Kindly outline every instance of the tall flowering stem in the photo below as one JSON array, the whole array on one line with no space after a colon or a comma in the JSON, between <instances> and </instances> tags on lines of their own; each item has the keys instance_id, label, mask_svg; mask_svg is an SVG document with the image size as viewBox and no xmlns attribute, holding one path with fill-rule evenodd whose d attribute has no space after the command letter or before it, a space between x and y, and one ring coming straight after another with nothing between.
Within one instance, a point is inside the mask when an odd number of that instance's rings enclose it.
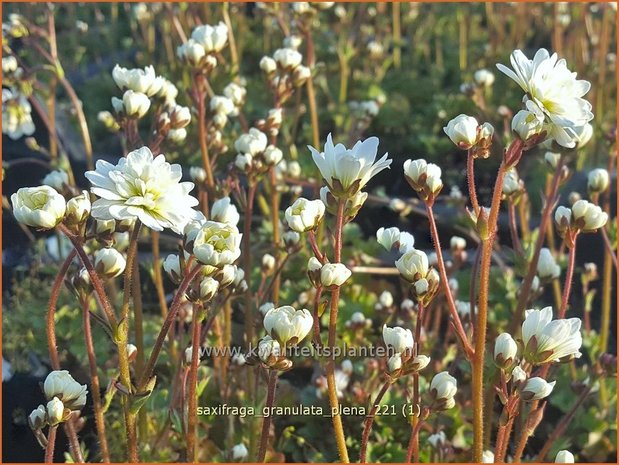
<instances>
[{"instance_id":1,"label":"tall flowering stem","mask_svg":"<svg viewBox=\"0 0 619 465\"><path fill-rule=\"evenodd\" d=\"M88 296L85 296L81 299L84 336L89 364L91 383L91 388L93 399L93 405L95 413L95 421L102 462L109 463L110 459L109 448L105 430L105 422L101 396L97 362L95 354L90 319L90 312Z\"/></svg>"},{"instance_id":2,"label":"tall flowering stem","mask_svg":"<svg viewBox=\"0 0 619 465\"><path fill-rule=\"evenodd\" d=\"M564 318L567 311L569 297L571 292L571 288L575 266L576 246L576 239L577 233L568 233L569 238L566 238L568 241L569 252L568 257L568 262L564 287L562 293L561 304L558 318Z\"/></svg>"},{"instance_id":3,"label":"tall flowering stem","mask_svg":"<svg viewBox=\"0 0 619 465\"><path fill-rule=\"evenodd\" d=\"M442 254L441 245L432 206L432 202L426 202L426 207L432 238L437 256L437 265L439 269L440 279L448 304L448 306L452 319L452 323L465 352L467 358L472 359L473 355L473 350L461 322L451 290L448 284L449 280L447 274L444 261Z\"/></svg>"},{"instance_id":4,"label":"tall flowering stem","mask_svg":"<svg viewBox=\"0 0 619 465\"><path fill-rule=\"evenodd\" d=\"M58 425L54 425L49 427L46 449L45 450L45 463L53 463L55 445Z\"/></svg>"},{"instance_id":5,"label":"tall flowering stem","mask_svg":"<svg viewBox=\"0 0 619 465\"><path fill-rule=\"evenodd\" d=\"M487 223L486 232L482 234L482 247L481 252L478 307L475 328L475 341L473 365L472 390L473 400L473 426L474 432L473 461L481 463L484 447L484 395L483 374L486 339L489 289L492 251L495 239L504 178L507 170L517 164L523 151L523 145L521 139L516 139L507 149L498 171L495 183L491 205Z\"/></svg>"},{"instance_id":6,"label":"tall flowering stem","mask_svg":"<svg viewBox=\"0 0 619 465\"><path fill-rule=\"evenodd\" d=\"M561 174L563 166L563 158L557 164L552 180L550 188L546 195L545 204L542 213L537 238L531 259L528 266L527 273L522 283L515 311L509 333L513 334L517 331L530 294L532 284L536 273L540 252L543 246L546 235L546 230L552 218L552 214L561 178Z\"/></svg>"},{"instance_id":7,"label":"tall flowering stem","mask_svg":"<svg viewBox=\"0 0 619 465\"><path fill-rule=\"evenodd\" d=\"M198 411L197 381L198 367L200 362L201 332L201 327L204 316L204 309L201 303L194 306L192 320L192 344L191 361L188 380L189 380L188 406L187 413L188 417L187 426L187 460L194 463L198 461L196 446L198 435L197 429Z\"/></svg>"},{"instance_id":8,"label":"tall flowering stem","mask_svg":"<svg viewBox=\"0 0 619 465\"><path fill-rule=\"evenodd\" d=\"M257 462L261 463L265 461L266 451L268 440L272 416L271 414L263 416L263 421L258 451ZM273 406L275 397L275 393L277 384L278 374L276 370L272 369L269 373L267 392L267 397L265 407L270 410Z\"/></svg>"},{"instance_id":9,"label":"tall flowering stem","mask_svg":"<svg viewBox=\"0 0 619 465\"><path fill-rule=\"evenodd\" d=\"M360 463L366 463L366 459L367 447L369 438L376 413L384 396L392 383L390 379L386 380L373 403L370 411L365 420L363 429L361 445L360 450Z\"/></svg>"},{"instance_id":10,"label":"tall flowering stem","mask_svg":"<svg viewBox=\"0 0 619 465\"><path fill-rule=\"evenodd\" d=\"M474 173L474 163L475 159L473 154L473 150L469 149L467 156L467 182L469 191L469 195L475 214L479 213L479 205L476 191L476 187Z\"/></svg>"},{"instance_id":11,"label":"tall flowering stem","mask_svg":"<svg viewBox=\"0 0 619 465\"><path fill-rule=\"evenodd\" d=\"M203 165L206 175L206 181L210 191L213 189L215 184L207 143L207 139L205 119L206 115L206 107L205 100L207 95L205 77L199 73L194 76L194 89L198 112L198 118L199 142Z\"/></svg>"},{"instance_id":12,"label":"tall flowering stem","mask_svg":"<svg viewBox=\"0 0 619 465\"><path fill-rule=\"evenodd\" d=\"M339 414L339 404L336 387L335 378L335 361L331 357L326 365L328 395L330 404L333 414L332 418L336 436L336 441L340 458L343 463L349 463L348 453L344 431L341 417ZM336 341L337 317L338 313L340 289L338 286L332 292L331 296L328 341L328 345L331 355ZM342 239L342 235L344 220L344 212L346 200L339 199L338 203L336 221L334 254L336 263L341 263Z\"/></svg>"}]
</instances>

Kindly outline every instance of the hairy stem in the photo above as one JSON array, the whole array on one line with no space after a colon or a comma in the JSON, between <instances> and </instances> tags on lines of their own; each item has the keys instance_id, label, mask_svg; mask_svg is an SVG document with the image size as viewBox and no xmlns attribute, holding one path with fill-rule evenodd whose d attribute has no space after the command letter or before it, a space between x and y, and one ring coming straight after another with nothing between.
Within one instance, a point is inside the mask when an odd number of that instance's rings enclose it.
<instances>
[{"instance_id":1,"label":"hairy stem","mask_svg":"<svg viewBox=\"0 0 619 465\"><path fill-rule=\"evenodd\" d=\"M361 444L360 449L360 463L366 463L366 459L367 447L369 438L376 413L384 396L392 383L388 379L383 385L372 405L372 407L364 422Z\"/></svg>"},{"instance_id":2,"label":"hairy stem","mask_svg":"<svg viewBox=\"0 0 619 465\"><path fill-rule=\"evenodd\" d=\"M274 404L274 403L278 374L276 370L270 370L267 391L267 397L265 407L269 410L269 414L263 417L262 427L259 445L259 449L257 458L257 462L262 463L265 461L266 451L272 417L270 413Z\"/></svg>"},{"instance_id":3,"label":"hairy stem","mask_svg":"<svg viewBox=\"0 0 619 465\"><path fill-rule=\"evenodd\" d=\"M198 413L197 383L198 367L200 362L201 334L201 326L203 309L201 304L194 306L192 326L192 351L191 364L189 374L188 409L187 414L188 415L186 440L187 444L187 460L194 463L197 462L196 445L198 437L197 427Z\"/></svg>"},{"instance_id":4,"label":"hairy stem","mask_svg":"<svg viewBox=\"0 0 619 465\"><path fill-rule=\"evenodd\" d=\"M58 425L54 425L49 427L47 442L45 453L45 463L53 463L55 445Z\"/></svg>"}]
</instances>

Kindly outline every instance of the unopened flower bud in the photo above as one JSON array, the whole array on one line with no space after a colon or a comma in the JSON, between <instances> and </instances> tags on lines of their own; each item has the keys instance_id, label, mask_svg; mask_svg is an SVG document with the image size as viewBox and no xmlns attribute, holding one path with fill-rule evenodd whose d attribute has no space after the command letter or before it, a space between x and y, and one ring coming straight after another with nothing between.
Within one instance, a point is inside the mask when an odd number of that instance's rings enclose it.
<instances>
[{"instance_id":1,"label":"unopened flower bud","mask_svg":"<svg viewBox=\"0 0 619 465\"><path fill-rule=\"evenodd\" d=\"M549 383L541 377L532 377L534 378L529 378L523 388L521 395L522 399L526 401L533 401L542 399L548 396L552 392L555 385L556 381Z\"/></svg>"},{"instance_id":2,"label":"unopened flower bud","mask_svg":"<svg viewBox=\"0 0 619 465\"><path fill-rule=\"evenodd\" d=\"M95 254L95 267L98 273L103 275L108 278L113 278L122 274L125 269L126 261L122 254L115 249L111 248L105 248L97 251Z\"/></svg>"},{"instance_id":3,"label":"unopened flower bud","mask_svg":"<svg viewBox=\"0 0 619 465\"><path fill-rule=\"evenodd\" d=\"M515 362L518 348L516 342L509 333L502 333L496 339L494 351L494 361L497 366L502 369L507 369Z\"/></svg>"},{"instance_id":4,"label":"unopened flower bud","mask_svg":"<svg viewBox=\"0 0 619 465\"><path fill-rule=\"evenodd\" d=\"M323 265L320 272L320 278L322 285L328 288L333 288L342 286L350 277L352 273L343 263L328 263Z\"/></svg>"}]
</instances>

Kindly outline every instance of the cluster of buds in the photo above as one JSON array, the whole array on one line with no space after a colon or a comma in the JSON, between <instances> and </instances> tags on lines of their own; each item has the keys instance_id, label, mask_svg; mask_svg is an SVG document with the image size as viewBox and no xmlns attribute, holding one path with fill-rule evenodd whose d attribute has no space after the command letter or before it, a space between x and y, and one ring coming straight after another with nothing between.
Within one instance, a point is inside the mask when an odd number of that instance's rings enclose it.
<instances>
[{"instance_id":1,"label":"cluster of buds","mask_svg":"<svg viewBox=\"0 0 619 465\"><path fill-rule=\"evenodd\" d=\"M425 368L430 363L430 357L423 355L415 354L415 342L411 331L398 326L391 328L383 324L383 338L385 345L393 351L393 355L391 355L387 362L387 374L393 382L400 377L417 372Z\"/></svg>"},{"instance_id":2,"label":"cluster of buds","mask_svg":"<svg viewBox=\"0 0 619 465\"><path fill-rule=\"evenodd\" d=\"M48 401L46 405L40 405L32 411L28 418L29 425L34 432L38 440L44 445L46 439L41 431L46 425L52 426L56 426L68 420L71 416L73 411L80 411L85 405L88 391L86 385L82 385L75 381L68 371L64 370L57 370L51 372L46 378L43 385L44 394Z\"/></svg>"},{"instance_id":3,"label":"cluster of buds","mask_svg":"<svg viewBox=\"0 0 619 465\"><path fill-rule=\"evenodd\" d=\"M490 154L490 149L494 132L493 126L487 122L480 125L477 120L473 117L461 114L449 121L443 130L456 146L464 150L470 150L474 158L488 158Z\"/></svg>"},{"instance_id":4,"label":"cluster of buds","mask_svg":"<svg viewBox=\"0 0 619 465\"><path fill-rule=\"evenodd\" d=\"M243 172L249 177L253 177L261 175L267 172L270 168L275 166L282 160L283 156L282 151L273 145L268 145L267 135L256 128L251 128L248 133L242 134L235 142L235 148L238 152L234 164L239 171Z\"/></svg>"},{"instance_id":5,"label":"cluster of buds","mask_svg":"<svg viewBox=\"0 0 619 465\"><path fill-rule=\"evenodd\" d=\"M24 136L31 136L35 131L35 126L31 115L32 109L27 96L16 88L2 88L2 132L14 140L16 140Z\"/></svg>"},{"instance_id":6,"label":"cluster of buds","mask_svg":"<svg viewBox=\"0 0 619 465\"><path fill-rule=\"evenodd\" d=\"M191 122L191 113L190 108L175 104L167 106L163 112L162 111L158 118L156 132L165 136L169 140L176 143L179 143L185 140L187 136L186 126Z\"/></svg>"},{"instance_id":7,"label":"cluster of buds","mask_svg":"<svg viewBox=\"0 0 619 465\"><path fill-rule=\"evenodd\" d=\"M368 195L366 192L358 191L357 192L345 198L344 215L344 223L347 223L351 221L355 218L367 199ZM328 212L334 215L337 215L338 200L327 186L323 186L320 190L320 197Z\"/></svg>"},{"instance_id":8,"label":"cluster of buds","mask_svg":"<svg viewBox=\"0 0 619 465\"><path fill-rule=\"evenodd\" d=\"M378 243L388 251L395 249L402 255L412 249L414 245L414 237L409 232L401 231L396 227L386 228L382 227L377 230L376 235Z\"/></svg>"},{"instance_id":9,"label":"cluster of buds","mask_svg":"<svg viewBox=\"0 0 619 465\"><path fill-rule=\"evenodd\" d=\"M292 94L294 89L304 85L311 75L311 69L302 64L303 56L295 48L285 47L276 50L272 57L268 56L264 56L260 61L260 67L267 77L271 88L280 103L285 102Z\"/></svg>"},{"instance_id":10,"label":"cluster of buds","mask_svg":"<svg viewBox=\"0 0 619 465\"><path fill-rule=\"evenodd\" d=\"M439 284L440 280L438 272L434 268L429 266L428 257L424 252L413 248L401 256L395 263L395 265L403 279L411 284L411 291L413 296L417 301L425 306L429 303L439 290Z\"/></svg>"},{"instance_id":11,"label":"cluster of buds","mask_svg":"<svg viewBox=\"0 0 619 465\"><path fill-rule=\"evenodd\" d=\"M372 321L370 318L366 318L362 312L357 311L352 314L349 320L345 321L345 327L351 329L355 330L362 329L368 329L372 327Z\"/></svg>"},{"instance_id":12,"label":"cluster of buds","mask_svg":"<svg viewBox=\"0 0 619 465\"><path fill-rule=\"evenodd\" d=\"M283 110L280 108L273 108L268 111L265 119L261 119L256 122L256 128L270 136L274 137L278 135L280 130L283 118Z\"/></svg>"},{"instance_id":13,"label":"cluster of buds","mask_svg":"<svg viewBox=\"0 0 619 465\"><path fill-rule=\"evenodd\" d=\"M439 166L432 163L427 163L424 159L410 160L404 161L404 172L406 180L410 185L419 195L425 201L431 203L442 189L443 185L441 177L442 172Z\"/></svg>"},{"instance_id":14,"label":"cluster of buds","mask_svg":"<svg viewBox=\"0 0 619 465\"><path fill-rule=\"evenodd\" d=\"M177 48L177 55L180 60L196 70L206 74L210 73L217 65L218 61L217 56L226 45L228 41L228 29L225 23L221 22L214 26L208 25L200 25L193 30L189 40Z\"/></svg>"},{"instance_id":15,"label":"cluster of buds","mask_svg":"<svg viewBox=\"0 0 619 465\"><path fill-rule=\"evenodd\" d=\"M577 234L581 232L594 232L605 226L608 220L608 214L603 211L599 206L585 200L577 200L570 208L563 206L559 206L555 212L555 221L558 230L561 235L566 238L567 245L571 247Z\"/></svg>"}]
</instances>

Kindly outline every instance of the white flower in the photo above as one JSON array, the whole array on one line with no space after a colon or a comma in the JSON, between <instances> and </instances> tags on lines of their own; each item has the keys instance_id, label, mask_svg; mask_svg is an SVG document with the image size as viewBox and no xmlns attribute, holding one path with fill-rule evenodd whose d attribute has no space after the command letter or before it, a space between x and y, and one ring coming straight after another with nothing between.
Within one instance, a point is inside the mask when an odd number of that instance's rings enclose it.
<instances>
[{"instance_id":1,"label":"white flower","mask_svg":"<svg viewBox=\"0 0 619 465\"><path fill-rule=\"evenodd\" d=\"M454 397L457 391L457 380L446 371L443 371L434 376L430 385L430 392L434 399L444 402L447 408L453 407L454 403Z\"/></svg>"},{"instance_id":2,"label":"white flower","mask_svg":"<svg viewBox=\"0 0 619 465\"><path fill-rule=\"evenodd\" d=\"M267 114L267 121L271 126L278 127L282 124L283 112L281 108L275 109L270 109ZM291 166L294 162L298 166L300 171L300 166L297 161L289 163ZM291 176L296 177L292 173Z\"/></svg>"},{"instance_id":3,"label":"white flower","mask_svg":"<svg viewBox=\"0 0 619 465\"><path fill-rule=\"evenodd\" d=\"M191 34L191 38L204 47L205 51L208 53L216 53L222 50L225 46L228 40L228 29L224 22L219 22L216 26L206 25L202 25L195 28Z\"/></svg>"},{"instance_id":4,"label":"white flower","mask_svg":"<svg viewBox=\"0 0 619 465\"><path fill-rule=\"evenodd\" d=\"M379 141L377 137L371 137L362 142L357 142L352 149L348 149L342 144L333 145L331 134L329 134L324 148L324 152L320 152L313 147L309 146L313 159L333 194L339 196L346 194L349 196L354 194L364 187L369 181L374 176L391 165L392 160L387 159L388 153L375 162Z\"/></svg>"},{"instance_id":5,"label":"white flower","mask_svg":"<svg viewBox=\"0 0 619 465\"><path fill-rule=\"evenodd\" d=\"M211 277L204 277L200 282L200 287L199 292L200 298L204 301L209 301L213 299L217 292L219 288L219 282Z\"/></svg>"},{"instance_id":6,"label":"white flower","mask_svg":"<svg viewBox=\"0 0 619 465\"><path fill-rule=\"evenodd\" d=\"M49 173L43 178L42 183L43 184L51 187L58 191L62 191L65 186L69 184L69 180L68 175L64 170L54 170Z\"/></svg>"},{"instance_id":7,"label":"white flower","mask_svg":"<svg viewBox=\"0 0 619 465\"><path fill-rule=\"evenodd\" d=\"M292 247L298 244L301 238L299 233L295 231L286 231L282 236L283 243L288 247Z\"/></svg>"},{"instance_id":8,"label":"white flower","mask_svg":"<svg viewBox=\"0 0 619 465\"><path fill-rule=\"evenodd\" d=\"M206 221L197 229L191 230L187 235L188 242L193 240L193 253L198 261L206 265L222 268L225 265L232 264L241 254L240 246L242 237L236 226L229 224L212 221Z\"/></svg>"},{"instance_id":9,"label":"white flower","mask_svg":"<svg viewBox=\"0 0 619 465\"><path fill-rule=\"evenodd\" d=\"M396 227L386 228L382 227L377 230L376 235L378 243L383 246L386 250L390 251L399 241L400 233L399 229Z\"/></svg>"},{"instance_id":10,"label":"white flower","mask_svg":"<svg viewBox=\"0 0 619 465\"><path fill-rule=\"evenodd\" d=\"M517 343L509 333L502 333L497 338L495 342L494 355L494 360L497 366L504 369L512 365L516 359L518 348Z\"/></svg>"},{"instance_id":11,"label":"white flower","mask_svg":"<svg viewBox=\"0 0 619 465\"><path fill-rule=\"evenodd\" d=\"M438 165L431 163L427 163L424 159L410 160L411 159L404 161L404 173L411 186L417 191L427 190L435 195L441 190L443 185L441 179L442 171Z\"/></svg>"},{"instance_id":12,"label":"white flower","mask_svg":"<svg viewBox=\"0 0 619 465\"><path fill-rule=\"evenodd\" d=\"M464 238L457 236L452 236L450 240L450 246L451 250L458 251L464 250L466 247L466 241Z\"/></svg>"},{"instance_id":13,"label":"white flower","mask_svg":"<svg viewBox=\"0 0 619 465\"><path fill-rule=\"evenodd\" d=\"M290 228L295 231L300 233L308 231L316 228L324 216L325 210L325 204L320 200L315 200L311 201L301 197L294 202L291 206L286 209L285 214L286 220Z\"/></svg>"},{"instance_id":14,"label":"white flower","mask_svg":"<svg viewBox=\"0 0 619 465\"><path fill-rule=\"evenodd\" d=\"M486 69L480 69L474 73L474 80L478 86L491 87L495 80L495 77L493 73Z\"/></svg>"},{"instance_id":15,"label":"white flower","mask_svg":"<svg viewBox=\"0 0 619 465\"><path fill-rule=\"evenodd\" d=\"M392 373L402 368L402 360L401 355L400 353L396 353L390 357L387 363L388 373Z\"/></svg>"},{"instance_id":16,"label":"white flower","mask_svg":"<svg viewBox=\"0 0 619 465\"><path fill-rule=\"evenodd\" d=\"M566 450L562 450L557 453L555 460L555 463L575 463L575 458L573 454L570 451Z\"/></svg>"},{"instance_id":17,"label":"white flower","mask_svg":"<svg viewBox=\"0 0 619 465\"><path fill-rule=\"evenodd\" d=\"M403 254L413 249L414 245L414 236L408 232L402 231L399 236L399 252Z\"/></svg>"},{"instance_id":18,"label":"white flower","mask_svg":"<svg viewBox=\"0 0 619 465\"><path fill-rule=\"evenodd\" d=\"M344 264L340 263L328 263L322 266L320 274L320 278L322 285L329 288L342 286L350 277L352 273Z\"/></svg>"},{"instance_id":19,"label":"white flower","mask_svg":"<svg viewBox=\"0 0 619 465\"><path fill-rule=\"evenodd\" d=\"M62 401L57 397L53 397L53 399L48 402L46 407L47 413L47 417L49 424L53 426L58 424L62 422L64 418L65 407Z\"/></svg>"},{"instance_id":20,"label":"white flower","mask_svg":"<svg viewBox=\"0 0 619 465\"><path fill-rule=\"evenodd\" d=\"M275 71L277 67L277 65L276 61L272 58L268 56L263 56L259 63L260 68L266 73L269 74Z\"/></svg>"},{"instance_id":21,"label":"white flower","mask_svg":"<svg viewBox=\"0 0 619 465\"><path fill-rule=\"evenodd\" d=\"M91 209L91 204L88 191L82 191L82 194L72 198L66 203L66 213L65 222L70 225L75 225L83 223L89 216Z\"/></svg>"},{"instance_id":22,"label":"white flower","mask_svg":"<svg viewBox=\"0 0 619 465\"><path fill-rule=\"evenodd\" d=\"M273 53L273 58L280 67L288 70L292 70L301 64L303 56L297 50L290 48L280 48Z\"/></svg>"},{"instance_id":23,"label":"white flower","mask_svg":"<svg viewBox=\"0 0 619 465\"><path fill-rule=\"evenodd\" d=\"M126 261L122 254L113 248L105 248L98 250L95 254L95 267L99 273L109 278L117 277L125 271Z\"/></svg>"},{"instance_id":24,"label":"white flower","mask_svg":"<svg viewBox=\"0 0 619 465\"><path fill-rule=\"evenodd\" d=\"M236 206L231 203L231 199L228 197L223 197L213 203L210 214L213 221L229 224L236 227L240 219L240 215L237 210Z\"/></svg>"},{"instance_id":25,"label":"white flower","mask_svg":"<svg viewBox=\"0 0 619 465\"><path fill-rule=\"evenodd\" d=\"M556 381L549 383L541 377L532 377L534 378L529 378L523 388L521 396L523 400L528 401L533 401L542 399L548 396L552 392L555 385Z\"/></svg>"},{"instance_id":26,"label":"white flower","mask_svg":"<svg viewBox=\"0 0 619 465\"><path fill-rule=\"evenodd\" d=\"M524 358L532 364L539 364L566 359L577 358L581 356L580 350L582 343L582 337L580 332L581 320L576 318L552 320L552 307L546 307L540 310L531 309L525 312L525 320L522 325L522 338L524 346Z\"/></svg>"},{"instance_id":27,"label":"white flower","mask_svg":"<svg viewBox=\"0 0 619 465\"><path fill-rule=\"evenodd\" d=\"M478 130L479 124L477 120L473 117L462 114L460 114L448 122L447 126L444 127L443 130L456 146L462 149L468 149L472 147L476 144L478 137Z\"/></svg>"},{"instance_id":28,"label":"white flower","mask_svg":"<svg viewBox=\"0 0 619 465\"><path fill-rule=\"evenodd\" d=\"M544 130L544 117L528 110L521 110L512 118L511 127L512 131L523 141L529 140L530 138L539 134Z\"/></svg>"},{"instance_id":29,"label":"white flower","mask_svg":"<svg viewBox=\"0 0 619 465\"><path fill-rule=\"evenodd\" d=\"M248 133L242 134L235 142L234 146L237 151L242 154L247 154L254 156L262 152L266 149L268 141L266 134L255 128L251 128Z\"/></svg>"},{"instance_id":30,"label":"white flower","mask_svg":"<svg viewBox=\"0 0 619 465\"><path fill-rule=\"evenodd\" d=\"M52 400L54 397L58 397L69 410L79 410L85 406L88 391L86 385L81 385L65 370L57 370L49 373L44 382L43 388L45 395L48 400Z\"/></svg>"},{"instance_id":31,"label":"white flower","mask_svg":"<svg viewBox=\"0 0 619 465\"><path fill-rule=\"evenodd\" d=\"M602 211L600 207L585 200L579 200L571 206L572 221L576 226L584 232L589 232L594 231L604 226L608 219L608 214Z\"/></svg>"},{"instance_id":32,"label":"white flower","mask_svg":"<svg viewBox=\"0 0 619 465\"><path fill-rule=\"evenodd\" d=\"M198 205L198 200L188 194L195 185L190 182L179 182L182 176L182 167L177 164L171 165L165 161L164 154L154 157L148 147L142 147L121 158L116 166L103 160L97 160L96 171L89 171L85 174L93 186L91 192L100 197L92 205L92 217L99 219L133 220L138 219L146 226L157 231L169 228L180 234L186 224L197 214L191 207Z\"/></svg>"},{"instance_id":33,"label":"white flower","mask_svg":"<svg viewBox=\"0 0 619 465\"><path fill-rule=\"evenodd\" d=\"M404 279L405 279L411 283L426 277L428 273L429 269L428 257L424 252L416 249L412 249L407 252L395 262L396 267Z\"/></svg>"},{"instance_id":34,"label":"white flower","mask_svg":"<svg viewBox=\"0 0 619 465\"><path fill-rule=\"evenodd\" d=\"M161 79L157 79L153 66L147 66L143 69L129 69L122 67L117 64L113 69L112 74L113 79L121 90L127 89L137 93L144 94L149 97L158 93L161 89L162 84Z\"/></svg>"},{"instance_id":35,"label":"white flower","mask_svg":"<svg viewBox=\"0 0 619 465\"><path fill-rule=\"evenodd\" d=\"M190 65L195 67L199 65L206 55L206 51L202 45L193 39L190 38L188 41L178 47L177 48L177 56L182 60L186 60Z\"/></svg>"},{"instance_id":36,"label":"white flower","mask_svg":"<svg viewBox=\"0 0 619 465\"><path fill-rule=\"evenodd\" d=\"M595 192L597 193L605 191L609 185L609 174L607 170L600 168L593 170L589 172L588 177L588 188L591 192Z\"/></svg>"},{"instance_id":37,"label":"white flower","mask_svg":"<svg viewBox=\"0 0 619 465\"><path fill-rule=\"evenodd\" d=\"M540 251L539 258L537 266L537 274L540 279L554 279L560 277L560 266L556 263L554 258L551 252L548 248L542 248Z\"/></svg>"},{"instance_id":38,"label":"white flower","mask_svg":"<svg viewBox=\"0 0 619 465\"><path fill-rule=\"evenodd\" d=\"M178 129L170 129L167 134L166 139L171 141L175 143L180 143L184 141L187 137L187 130L184 128L180 128Z\"/></svg>"},{"instance_id":39,"label":"white flower","mask_svg":"<svg viewBox=\"0 0 619 465\"><path fill-rule=\"evenodd\" d=\"M513 51L510 58L513 71L501 64L497 65L498 69L514 80L526 93L524 100L528 110L543 115L550 127L550 133L557 143L565 147L574 147L575 128L583 126L592 119L591 104L582 98L591 89L588 81L576 79L576 73L570 71L567 67L564 59L559 60L556 53L550 56L547 50L541 49L536 52L533 60L529 60L520 50Z\"/></svg>"},{"instance_id":40,"label":"white flower","mask_svg":"<svg viewBox=\"0 0 619 465\"><path fill-rule=\"evenodd\" d=\"M13 213L17 221L26 225L40 229L51 229L61 222L65 214L66 208L66 203L64 197L51 187L47 186L40 186L36 187L21 188L15 193L11 195L11 200L13 208Z\"/></svg>"},{"instance_id":41,"label":"white flower","mask_svg":"<svg viewBox=\"0 0 619 465\"><path fill-rule=\"evenodd\" d=\"M127 90L123 95L122 102L122 107L125 114L130 117L137 118L142 118L147 112L151 104L150 100L145 94L131 90Z\"/></svg>"},{"instance_id":42,"label":"white flower","mask_svg":"<svg viewBox=\"0 0 619 465\"><path fill-rule=\"evenodd\" d=\"M369 56L372 58L379 58L383 55L384 51L384 47L383 46L380 42L374 41L370 41L367 45L367 51L369 52Z\"/></svg>"},{"instance_id":43,"label":"white flower","mask_svg":"<svg viewBox=\"0 0 619 465\"><path fill-rule=\"evenodd\" d=\"M495 456L493 452L489 450L484 450L482 456L482 463L494 463L495 461Z\"/></svg>"},{"instance_id":44,"label":"white flower","mask_svg":"<svg viewBox=\"0 0 619 465\"><path fill-rule=\"evenodd\" d=\"M209 104L211 111L217 114L226 115L232 115L235 111L235 104L230 98L222 96L215 95L211 99Z\"/></svg>"},{"instance_id":45,"label":"white flower","mask_svg":"<svg viewBox=\"0 0 619 465\"><path fill-rule=\"evenodd\" d=\"M238 154L235 159L234 163L237 168L241 171L246 172L251 168L253 158L251 154L247 153L245 154Z\"/></svg>"},{"instance_id":46,"label":"white flower","mask_svg":"<svg viewBox=\"0 0 619 465\"><path fill-rule=\"evenodd\" d=\"M414 342L413 335L410 329L405 329L398 326L391 328L384 324L382 334L386 346L391 346L396 353L400 354L404 352L408 349L412 349L414 346Z\"/></svg>"},{"instance_id":47,"label":"white flower","mask_svg":"<svg viewBox=\"0 0 619 465\"><path fill-rule=\"evenodd\" d=\"M249 452L248 451L247 447L242 443L235 445L232 449L232 459L237 461L239 460L243 460L247 457Z\"/></svg>"},{"instance_id":48,"label":"white flower","mask_svg":"<svg viewBox=\"0 0 619 465\"><path fill-rule=\"evenodd\" d=\"M2 88L2 132L14 141L24 136L31 136L35 131L35 126L31 114L31 106L26 96L18 91Z\"/></svg>"},{"instance_id":49,"label":"white flower","mask_svg":"<svg viewBox=\"0 0 619 465\"><path fill-rule=\"evenodd\" d=\"M265 314L263 323L266 331L271 337L279 342L282 347L288 344L295 345L302 341L312 329L313 323L313 318L310 312L306 309L296 310L290 306L281 306L283 307L274 308L270 310Z\"/></svg>"},{"instance_id":50,"label":"white flower","mask_svg":"<svg viewBox=\"0 0 619 465\"><path fill-rule=\"evenodd\" d=\"M270 144L265 150L263 156L265 161L267 165L274 166L278 164L282 160L283 156L283 152L278 148Z\"/></svg>"},{"instance_id":51,"label":"white flower","mask_svg":"<svg viewBox=\"0 0 619 465\"><path fill-rule=\"evenodd\" d=\"M2 58L2 73L4 74L8 74L12 73L17 70L18 66L18 62L14 56L10 55Z\"/></svg>"},{"instance_id":52,"label":"white flower","mask_svg":"<svg viewBox=\"0 0 619 465\"><path fill-rule=\"evenodd\" d=\"M222 289L228 286L233 283L236 275L237 267L234 265L224 265L219 271L215 277L219 282L219 286L221 290Z\"/></svg>"}]
</instances>

